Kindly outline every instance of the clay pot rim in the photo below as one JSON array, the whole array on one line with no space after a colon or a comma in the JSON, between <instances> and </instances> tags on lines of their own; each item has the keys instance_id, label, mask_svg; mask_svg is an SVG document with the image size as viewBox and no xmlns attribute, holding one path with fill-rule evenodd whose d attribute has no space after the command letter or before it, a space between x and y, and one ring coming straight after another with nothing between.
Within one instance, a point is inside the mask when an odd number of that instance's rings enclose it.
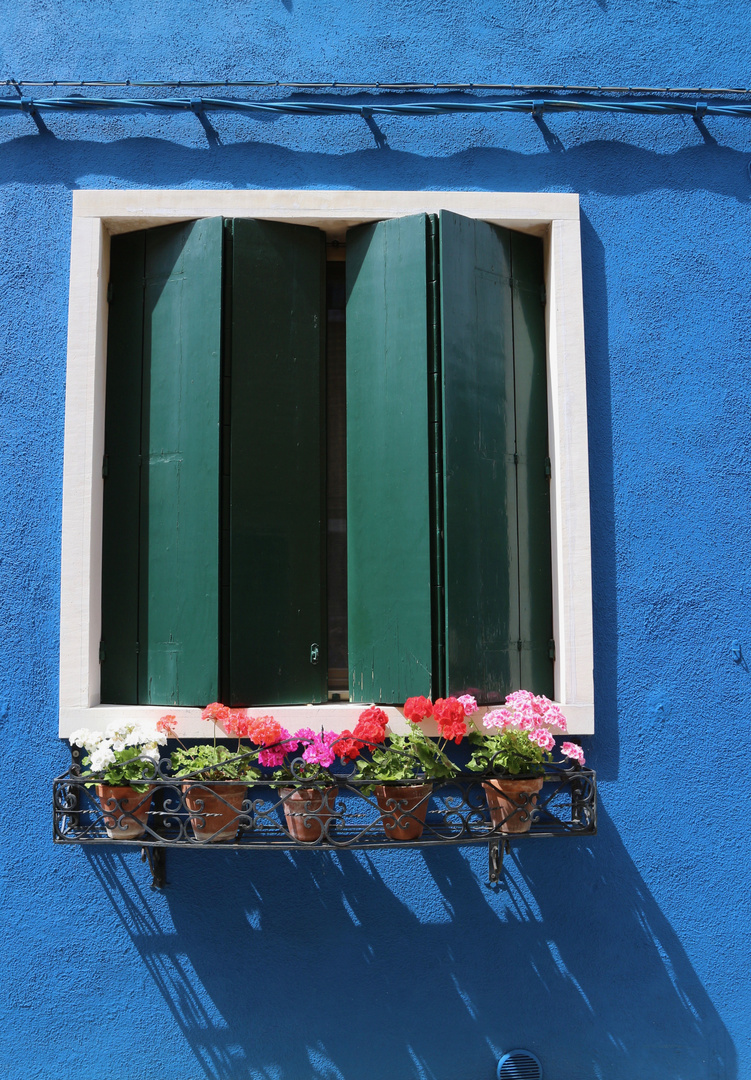
<instances>
[{"instance_id":1,"label":"clay pot rim","mask_svg":"<svg viewBox=\"0 0 751 1080\"><path fill-rule=\"evenodd\" d=\"M510 776L488 776L482 778L482 784L489 784L494 786L500 784L521 784L534 785L539 784L541 787L545 780L545 775L532 776L528 775Z\"/></svg>"},{"instance_id":2,"label":"clay pot rim","mask_svg":"<svg viewBox=\"0 0 751 1080\"><path fill-rule=\"evenodd\" d=\"M239 789L246 791L249 785L242 782L221 782L197 780L181 780L180 785L182 790L200 788L209 789L218 793L224 791L229 792L234 789Z\"/></svg>"},{"instance_id":3,"label":"clay pot rim","mask_svg":"<svg viewBox=\"0 0 751 1080\"><path fill-rule=\"evenodd\" d=\"M435 781L426 778L426 779L414 781L409 780L403 781L390 781L388 780L374 781L375 786L394 789L397 788L418 789L421 787L432 787Z\"/></svg>"},{"instance_id":4,"label":"clay pot rim","mask_svg":"<svg viewBox=\"0 0 751 1080\"><path fill-rule=\"evenodd\" d=\"M284 786L276 789L278 794L285 798L287 797L288 793L295 794L306 794L311 793L315 795L321 795L332 792L338 793L339 789L339 784L329 784L311 787Z\"/></svg>"},{"instance_id":5,"label":"clay pot rim","mask_svg":"<svg viewBox=\"0 0 751 1080\"><path fill-rule=\"evenodd\" d=\"M148 798L152 796L157 785L153 783L147 783L147 791L139 792L131 785L112 785L96 782L94 785L99 799L106 798L114 798L119 801L130 796L126 795L112 795L108 796L103 793L108 792L117 792L130 793L139 800Z\"/></svg>"}]
</instances>

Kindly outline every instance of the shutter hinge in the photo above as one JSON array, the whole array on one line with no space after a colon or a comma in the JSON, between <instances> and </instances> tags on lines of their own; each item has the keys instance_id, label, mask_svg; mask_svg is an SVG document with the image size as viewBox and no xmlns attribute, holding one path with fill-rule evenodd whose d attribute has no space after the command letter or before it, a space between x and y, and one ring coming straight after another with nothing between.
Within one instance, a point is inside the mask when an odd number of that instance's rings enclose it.
<instances>
[{"instance_id":1,"label":"shutter hinge","mask_svg":"<svg viewBox=\"0 0 751 1080\"><path fill-rule=\"evenodd\" d=\"M108 455L105 454L103 457L102 468L102 478L106 478L108 475Z\"/></svg>"},{"instance_id":2,"label":"shutter hinge","mask_svg":"<svg viewBox=\"0 0 751 1080\"><path fill-rule=\"evenodd\" d=\"M320 652L318 644L312 643L310 649L310 663L314 665L318 663Z\"/></svg>"},{"instance_id":3,"label":"shutter hinge","mask_svg":"<svg viewBox=\"0 0 751 1080\"><path fill-rule=\"evenodd\" d=\"M100 664L104 662L106 657L105 646L103 640L100 640L99 647L99 660Z\"/></svg>"},{"instance_id":4,"label":"shutter hinge","mask_svg":"<svg viewBox=\"0 0 751 1080\"><path fill-rule=\"evenodd\" d=\"M113 296L113 284L110 280L107 287L107 303L111 303Z\"/></svg>"},{"instance_id":5,"label":"shutter hinge","mask_svg":"<svg viewBox=\"0 0 751 1080\"><path fill-rule=\"evenodd\" d=\"M550 639L548 643L548 655L551 660L555 661L556 657L556 645L554 639Z\"/></svg>"},{"instance_id":6,"label":"shutter hinge","mask_svg":"<svg viewBox=\"0 0 751 1080\"><path fill-rule=\"evenodd\" d=\"M551 465L551 460L549 457L545 457L545 477L551 477L552 468Z\"/></svg>"},{"instance_id":7,"label":"shutter hinge","mask_svg":"<svg viewBox=\"0 0 751 1080\"><path fill-rule=\"evenodd\" d=\"M545 306L547 302L547 293L545 285L542 285L540 291L540 301L542 306Z\"/></svg>"},{"instance_id":8,"label":"shutter hinge","mask_svg":"<svg viewBox=\"0 0 751 1080\"><path fill-rule=\"evenodd\" d=\"M519 454L515 452L513 456L513 460L515 465L518 465L519 461Z\"/></svg>"},{"instance_id":9,"label":"shutter hinge","mask_svg":"<svg viewBox=\"0 0 751 1080\"><path fill-rule=\"evenodd\" d=\"M136 655L140 654L140 642L136 642L135 645L135 651Z\"/></svg>"},{"instance_id":10,"label":"shutter hinge","mask_svg":"<svg viewBox=\"0 0 751 1080\"><path fill-rule=\"evenodd\" d=\"M523 641L521 640L517 640L517 649L520 653L521 652L523 648Z\"/></svg>"}]
</instances>

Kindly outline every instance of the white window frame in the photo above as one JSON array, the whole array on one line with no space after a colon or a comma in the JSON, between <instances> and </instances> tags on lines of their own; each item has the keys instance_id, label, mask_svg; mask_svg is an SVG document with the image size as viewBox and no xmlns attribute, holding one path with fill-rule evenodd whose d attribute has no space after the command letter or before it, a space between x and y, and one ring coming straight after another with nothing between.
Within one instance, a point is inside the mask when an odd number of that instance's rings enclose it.
<instances>
[{"instance_id":1,"label":"white window frame","mask_svg":"<svg viewBox=\"0 0 751 1080\"><path fill-rule=\"evenodd\" d=\"M138 715L156 720L167 711L176 715L181 735L204 738L208 731L199 709L170 706L100 705L101 565L105 391L110 235L204 217L248 217L317 226L332 239L343 240L347 229L355 224L444 209L543 237L545 249L549 449L551 461L551 503L555 696L573 734L592 734L594 727L593 648L587 420L579 206L578 194L317 190L90 190L73 192L62 527L60 687L59 732L64 737L81 726L100 730L113 720ZM267 707L288 729L324 725L333 731L355 726L362 704ZM388 707L392 730L403 728L404 720L397 708Z\"/></svg>"}]
</instances>

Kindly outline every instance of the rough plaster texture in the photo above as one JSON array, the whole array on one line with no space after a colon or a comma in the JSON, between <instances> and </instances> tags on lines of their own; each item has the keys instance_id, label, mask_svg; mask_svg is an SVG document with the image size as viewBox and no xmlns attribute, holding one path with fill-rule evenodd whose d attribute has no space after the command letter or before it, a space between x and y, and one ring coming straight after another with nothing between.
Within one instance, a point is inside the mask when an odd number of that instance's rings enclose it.
<instances>
[{"instance_id":1,"label":"rough plaster texture","mask_svg":"<svg viewBox=\"0 0 751 1080\"><path fill-rule=\"evenodd\" d=\"M3 985L0 1062L7 1080L164 1080L334 1080L491 1080L500 1051L526 1045L541 1057L548 1080L742 1080L751 1076L747 829L750 788L740 766L748 739L751 672L732 658L733 640L751 657L748 488L751 129L748 121L576 116L414 119L336 120L215 118L208 133L194 116L48 116L46 136L24 115L0 117L0 463L0 728L5 766ZM71 189L112 186L460 188L581 193L591 461L597 732L587 751L601 778L601 832L591 843L556 841L517 846L503 889L485 884L486 857L481 850L376 853L373 857L202 852L170 855L168 891L152 894L137 854L52 848L49 824L50 778L67 763L56 732L60 507ZM741 85L747 80L748 20L743 5L717 0L571 0L490 2L247 0L88 3L2 3L2 74L31 77L246 77Z\"/></svg>"}]
</instances>

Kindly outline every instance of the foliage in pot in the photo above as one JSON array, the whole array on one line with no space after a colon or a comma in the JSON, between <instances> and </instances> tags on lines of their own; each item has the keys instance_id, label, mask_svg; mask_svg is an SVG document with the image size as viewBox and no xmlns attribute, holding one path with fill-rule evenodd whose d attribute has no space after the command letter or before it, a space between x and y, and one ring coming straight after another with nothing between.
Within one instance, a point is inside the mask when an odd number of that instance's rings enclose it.
<instances>
[{"instance_id":1,"label":"foliage in pot","mask_svg":"<svg viewBox=\"0 0 751 1080\"><path fill-rule=\"evenodd\" d=\"M248 785L262 776L257 764L257 751L242 746L239 740L236 752L217 742L215 737L213 743L203 743L187 748L183 744L171 754L171 769L176 779L182 780L182 790L194 835L198 841L216 842L234 839L238 831ZM159 722L169 725L172 732L174 717L166 716Z\"/></svg>"},{"instance_id":2,"label":"foliage in pot","mask_svg":"<svg viewBox=\"0 0 751 1080\"><path fill-rule=\"evenodd\" d=\"M104 818L104 826L110 839L134 839L142 836L145 831L159 756L159 747L167 744L166 731L141 721L115 721L103 732L80 728L71 734L69 741L71 746L77 746L87 751L82 763L88 767L81 775L92 779L86 787L95 787L102 811L108 811Z\"/></svg>"},{"instance_id":3,"label":"foliage in pot","mask_svg":"<svg viewBox=\"0 0 751 1080\"><path fill-rule=\"evenodd\" d=\"M419 838L423 832L434 779L446 779L456 774L457 770L445 753L445 741L437 743L427 737L420 725L421 721L434 713L434 705L426 697L415 697L405 703L405 716L410 723L407 735L390 734L387 744L385 733L387 718L381 709L373 707L363 712L351 737L350 761L357 757L356 775L361 779L374 781L363 789L367 793L374 793L380 809L385 833L392 840L406 841ZM356 737L365 733L371 741L363 743ZM360 751L367 746L369 758L360 758Z\"/></svg>"}]
</instances>

